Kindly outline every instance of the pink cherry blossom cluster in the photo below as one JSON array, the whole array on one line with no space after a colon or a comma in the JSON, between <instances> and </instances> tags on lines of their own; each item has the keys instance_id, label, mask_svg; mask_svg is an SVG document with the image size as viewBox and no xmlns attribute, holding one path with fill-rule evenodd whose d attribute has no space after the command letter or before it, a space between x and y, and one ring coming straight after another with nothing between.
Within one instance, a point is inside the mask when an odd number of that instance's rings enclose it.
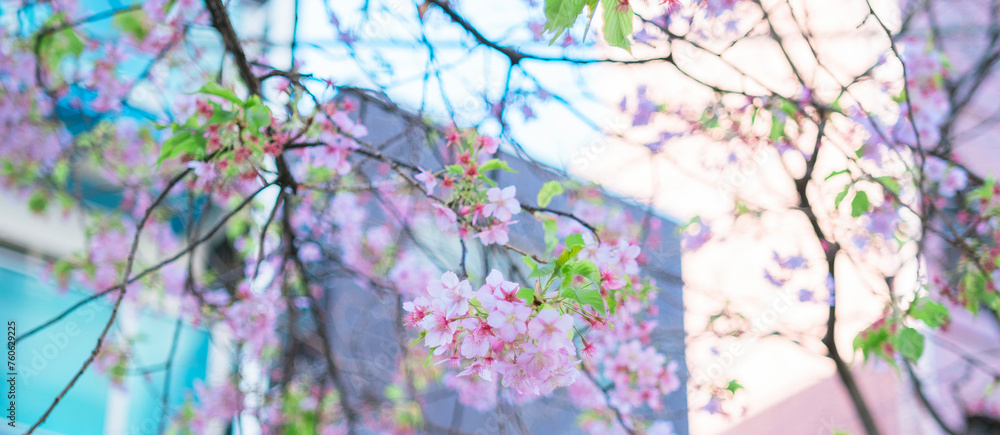
<instances>
[{"instance_id":1,"label":"pink cherry blossom cluster","mask_svg":"<svg viewBox=\"0 0 1000 435\"><path fill-rule=\"evenodd\" d=\"M458 376L470 376L486 382L500 381L504 387L511 388L521 401L551 394L554 389L572 384L579 375L574 345L570 338L574 324L573 317L554 308L543 308L526 305L526 300L518 296L521 287L516 283L504 280L500 272L494 269L487 277L484 284L475 292L468 280L460 280L456 274L450 271L443 274L440 280L432 281L427 288L428 298L422 296L404 304L407 324L422 331L423 343L437 355L444 356L451 367L462 370ZM481 395L466 395L467 399L482 400ZM486 404L471 402L471 406L482 408ZM459 387L469 388L460 382Z\"/></svg>"},{"instance_id":2,"label":"pink cherry blossom cluster","mask_svg":"<svg viewBox=\"0 0 1000 435\"><path fill-rule=\"evenodd\" d=\"M306 136L306 140L320 142L320 146L302 150L306 157L306 162L315 167L321 167L330 169L340 176L348 174L353 167L347 157L359 147L357 140L365 138L368 134L367 127L352 120L349 114L355 109L355 105L349 101L340 105L330 104L325 105L322 109L325 116L318 119L319 129L314 129Z\"/></svg>"},{"instance_id":3,"label":"pink cherry blossom cluster","mask_svg":"<svg viewBox=\"0 0 1000 435\"><path fill-rule=\"evenodd\" d=\"M965 189L968 185L968 175L964 169L954 166L949 166L948 163L941 159L933 156L928 156L923 168L923 172L926 178L929 182L937 184L937 192L944 198L951 198L958 192Z\"/></svg>"},{"instance_id":4,"label":"pink cherry blossom cluster","mask_svg":"<svg viewBox=\"0 0 1000 435\"><path fill-rule=\"evenodd\" d=\"M475 236L479 238L484 245L496 244L501 245L506 244L509 240L507 226L517 222L510 219L521 211L520 203L516 197L516 189L513 185L502 189L494 187L487 190L487 198L489 202L476 209L477 212L481 211L482 219L493 217L493 222Z\"/></svg>"},{"instance_id":5,"label":"pink cherry blossom cluster","mask_svg":"<svg viewBox=\"0 0 1000 435\"><path fill-rule=\"evenodd\" d=\"M439 184L446 190L440 193L448 199L432 204L436 226L443 231L451 231L458 227L458 232L463 237L471 233L485 245L495 244L502 245L509 243L508 226L517 222L512 218L522 211L515 186L484 188L489 181L482 173L486 168L486 164L500 162L489 158L499 150L499 141L492 137L460 132L454 128L446 134L447 143L455 149L455 164L439 174L421 168L420 172L413 177L419 181L428 198L433 196Z\"/></svg>"},{"instance_id":6,"label":"pink cherry blossom cluster","mask_svg":"<svg viewBox=\"0 0 1000 435\"><path fill-rule=\"evenodd\" d=\"M184 302L184 309L195 326L207 321L223 325L229 332L233 339L244 346L244 350L253 355L260 355L263 350L278 343L278 325L279 315L285 308L285 301L281 296L280 289L270 288L259 291L251 289L250 284L244 280L239 286L235 295L231 296L227 290L219 289L205 292L204 296L186 295Z\"/></svg>"},{"instance_id":7,"label":"pink cherry blossom cluster","mask_svg":"<svg viewBox=\"0 0 1000 435\"><path fill-rule=\"evenodd\" d=\"M209 386L200 380L196 380L194 386L194 393L198 400L197 404L191 407L192 411L186 418L187 421L180 421L193 433L206 433L212 424L221 425L226 425L246 408L246 395L233 380L229 380Z\"/></svg>"},{"instance_id":8,"label":"pink cherry blossom cluster","mask_svg":"<svg viewBox=\"0 0 1000 435\"><path fill-rule=\"evenodd\" d=\"M919 145L925 149L931 149L936 147L941 138L940 129L950 112L950 106L946 92L943 86L943 77L948 74L940 53L933 50L928 50L925 42L914 37L908 37L901 40L902 59L906 69L906 90L909 94L908 100L900 104L901 113L892 131L897 142L917 147L918 141L914 134L914 123L919 140Z\"/></svg>"}]
</instances>

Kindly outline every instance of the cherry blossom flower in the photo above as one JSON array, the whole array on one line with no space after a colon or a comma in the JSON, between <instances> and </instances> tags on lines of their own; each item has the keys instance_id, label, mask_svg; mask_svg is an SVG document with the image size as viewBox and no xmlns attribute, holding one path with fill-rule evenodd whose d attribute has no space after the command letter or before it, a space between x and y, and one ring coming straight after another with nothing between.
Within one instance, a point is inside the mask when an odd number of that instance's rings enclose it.
<instances>
[{"instance_id":1,"label":"cherry blossom flower","mask_svg":"<svg viewBox=\"0 0 1000 435\"><path fill-rule=\"evenodd\" d=\"M601 266L601 285L604 290L615 290L623 288L628 282L622 277L616 274L614 267L605 266Z\"/></svg>"},{"instance_id":2,"label":"cherry blossom flower","mask_svg":"<svg viewBox=\"0 0 1000 435\"><path fill-rule=\"evenodd\" d=\"M484 309L489 310L493 310L498 300L494 293L504 282L501 274L498 270L493 269L490 274L486 277L485 284L478 289L476 294L476 298Z\"/></svg>"},{"instance_id":3,"label":"cherry blossom flower","mask_svg":"<svg viewBox=\"0 0 1000 435\"><path fill-rule=\"evenodd\" d=\"M527 333L530 338L537 340L537 346L543 350L553 350L566 347L570 347L572 344L569 340L567 335L570 329L573 325L573 320L571 316L563 314L561 316L558 311L554 309L544 309L528 323Z\"/></svg>"},{"instance_id":4,"label":"cherry blossom flower","mask_svg":"<svg viewBox=\"0 0 1000 435\"><path fill-rule=\"evenodd\" d=\"M481 150L490 155L495 154L498 150L500 142L498 139L488 136L479 136L477 139L477 144Z\"/></svg>"},{"instance_id":5,"label":"cherry blossom flower","mask_svg":"<svg viewBox=\"0 0 1000 435\"><path fill-rule=\"evenodd\" d=\"M526 322L532 311L529 307L504 301L498 301L496 304L496 309L489 314L487 321L490 326L496 329L502 339L507 342L511 342L515 340L517 336L524 333L527 328Z\"/></svg>"},{"instance_id":6,"label":"cherry blossom flower","mask_svg":"<svg viewBox=\"0 0 1000 435\"><path fill-rule=\"evenodd\" d=\"M468 318L462 320L462 327L468 332L461 344L461 355L466 358L486 357L490 351L493 334L491 327L480 319L476 318Z\"/></svg>"},{"instance_id":7,"label":"cherry blossom flower","mask_svg":"<svg viewBox=\"0 0 1000 435\"><path fill-rule=\"evenodd\" d=\"M446 318L444 314L436 312L434 314L426 316L420 322L420 327L427 332L425 339L426 345L431 348L437 348L434 354L440 354L444 352L445 347L453 343L454 338L454 334L457 329L457 323L453 322Z\"/></svg>"},{"instance_id":8,"label":"cherry blossom flower","mask_svg":"<svg viewBox=\"0 0 1000 435\"><path fill-rule=\"evenodd\" d=\"M509 238L507 226L510 224L516 223L516 221L511 222L505 222L497 223L476 234L475 237L478 237L484 245L488 245L492 244L503 245L509 243Z\"/></svg>"},{"instance_id":9,"label":"cherry blossom flower","mask_svg":"<svg viewBox=\"0 0 1000 435\"><path fill-rule=\"evenodd\" d=\"M404 321L411 326L417 326L429 313L430 303L425 297L418 297L412 301L405 302L403 305L403 309L410 314L404 316Z\"/></svg>"},{"instance_id":10,"label":"cherry blossom flower","mask_svg":"<svg viewBox=\"0 0 1000 435\"><path fill-rule=\"evenodd\" d=\"M331 116L332 121L340 128L338 129L356 139L359 139L367 136L368 132L367 128L363 125L357 124L350 119L346 111L338 111Z\"/></svg>"},{"instance_id":11,"label":"cherry blossom flower","mask_svg":"<svg viewBox=\"0 0 1000 435\"><path fill-rule=\"evenodd\" d=\"M443 231L451 231L457 221L457 215L453 210L437 203L433 203L432 205L437 227Z\"/></svg>"},{"instance_id":12,"label":"cherry blossom flower","mask_svg":"<svg viewBox=\"0 0 1000 435\"><path fill-rule=\"evenodd\" d=\"M949 198L954 196L956 192L964 189L968 183L968 174L963 170L957 167L953 167L948 170L947 174L940 184L938 192L944 197Z\"/></svg>"},{"instance_id":13,"label":"cherry blossom flower","mask_svg":"<svg viewBox=\"0 0 1000 435\"><path fill-rule=\"evenodd\" d=\"M502 222L507 222L511 220L514 215L520 213L521 207L519 202L516 197L516 190L515 186L509 186L501 190L495 187L487 190L487 196L490 202L484 206L483 210L484 216L492 216Z\"/></svg>"},{"instance_id":14,"label":"cherry blossom flower","mask_svg":"<svg viewBox=\"0 0 1000 435\"><path fill-rule=\"evenodd\" d=\"M447 316L451 317L465 314L469 309L469 301L474 295L468 280L459 281L458 276L453 272L449 271L442 275L441 280L435 280L428 284L427 289L429 293L433 298L434 305L445 310Z\"/></svg>"},{"instance_id":15,"label":"cherry blossom flower","mask_svg":"<svg viewBox=\"0 0 1000 435\"><path fill-rule=\"evenodd\" d=\"M437 186L438 182L434 174L433 173L422 168L420 168L421 172L414 177L423 184L427 196L433 195L434 189Z\"/></svg>"}]
</instances>

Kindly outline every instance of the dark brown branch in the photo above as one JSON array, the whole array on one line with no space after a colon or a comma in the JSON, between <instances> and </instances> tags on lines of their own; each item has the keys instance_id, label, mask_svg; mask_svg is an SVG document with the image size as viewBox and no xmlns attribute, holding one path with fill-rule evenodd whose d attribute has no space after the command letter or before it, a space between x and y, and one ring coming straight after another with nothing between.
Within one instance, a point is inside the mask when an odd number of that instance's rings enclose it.
<instances>
[{"instance_id":1,"label":"dark brown branch","mask_svg":"<svg viewBox=\"0 0 1000 435\"><path fill-rule=\"evenodd\" d=\"M110 317L98 338L95 347L88 358L67 385L56 397L39 419L27 430L26 435L33 433L48 417L64 396L68 393L97 357L110 330L116 319L117 314L126 294L129 277L134 263L143 229L155 210L160 205L170 192L192 170L186 169L169 181L162 193L150 204L136 228L129 254L126 261L122 279L123 282L119 288L118 296L113 306Z\"/></svg>"}]
</instances>

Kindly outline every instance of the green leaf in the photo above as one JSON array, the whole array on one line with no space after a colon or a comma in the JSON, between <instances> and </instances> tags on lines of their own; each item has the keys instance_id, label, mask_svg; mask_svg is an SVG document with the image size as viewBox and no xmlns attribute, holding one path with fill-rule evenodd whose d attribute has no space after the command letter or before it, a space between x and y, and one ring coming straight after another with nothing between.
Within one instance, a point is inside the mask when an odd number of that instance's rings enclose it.
<instances>
[{"instance_id":1,"label":"green leaf","mask_svg":"<svg viewBox=\"0 0 1000 435\"><path fill-rule=\"evenodd\" d=\"M225 88L214 82L208 82L200 88L197 93L213 95L223 98L235 104L243 105L243 101L237 96L233 90Z\"/></svg>"},{"instance_id":2,"label":"green leaf","mask_svg":"<svg viewBox=\"0 0 1000 435\"><path fill-rule=\"evenodd\" d=\"M566 269L572 274L582 276L592 281L598 286L600 283L600 272L596 264L589 260L584 259L570 263L570 266Z\"/></svg>"},{"instance_id":3,"label":"green leaf","mask_svg":"<svg viewBox=\"0 0 1000 435\"><path fill-rule=\"evenodd\" d=\"M538 268L538 263L529 255L524 255L526 256L522 257L522 261L527 265L532 272L536 271Z\"/></svg>"},{"instance_id":4,"label":"green leaf","mask_svg":"<svg viewBox=\"0 0 1000 435\"><path fill-rule=\"evenodd\" d=\"M43 213L46 210L48 202L48 196L42 191L36 190L31 196L28 202L28 206L30 211L37 214Z\"/></svg>"},{"instance_id":5,"label":"green leaf","mask_svg":"<svg viewBox=\"0 0 1000 435\"><path fill-rule=\"evenodd\" d=\"M739 390L744 388L742 385L735 380L730 380L725 389L729 391L733 394L735 395L735 393Z\"/></svg>"},{"instance_id":6,"label":"green leaf","mask_svg":"<svg viewBox=\"0 0 1000 435\"><path fill-rule=\"evenodd\" d=\"M781 99L781 110L790 117L794 117L797 112L798 112L798 108L796 104L791 101L787 99Z\"/></svg>"},{"instance_id":7,"label":"green leaf","mask_svg":"<svg viewBox=\"0 0 1000 435\"><path fill-rule=\"evenodd\" d=\"M906 93L904 88L903 92L902 90L899 95L892 97L892 100L897 103L901 104L905 102L907 98L906 97Z\"/></svg>"},{"instance_id":8,"label":"green leaf","mask_svg":"<svg viewBox=\"0 0 1000 435\"><path fill-rule=\"evenodd\" d=\"M613 316L616 312L616 308L618 304L617 300L614 295L616 291L609 291L609 295L606 299L609 311Z\"/></svg>"},{"instance_id":9,"label":"green leaf","mask_svg":"<svg viewBox=\"0 0 1000 435\"><path fill-rule=\"evenodd\" d=\"M181 144L186 141L193 140L190 132L181 130L176 132L161 145L161 151L160 156L157 161L158 166L164 160L173 158L181 155L182 151L180 151Z\"/></svg>"},{"instance_id":10,"label":"green leaf","mask_svg":"<svg viewBox=\"0 0 1000 435\"><path fill-rule=\"evenodd\" d=\"M588 305L594 307L599 312L606 315L606 307L599 291L594 289L576 289L571 287L563 289L560 293L561 296L575 300L582 305Z\"/></svg>"},{"instance_id":11,"label":"green leaf","mask_svg":"<svg viewBox=\"0 0 1000 435\"><path fill-rule=\"evenodd\" d=\"M774 118L772 121L770 133L769 137L772 142L776 142L782 138L785 134L786 121L782 119Z\"/></svg>"},{"instance_id":12,"label":"green leaf","mask_svg":"<svg viewBox=\"0 0 1000 435\"><path fill-rule=\"evenodd\" d=\"M584 245L582 242L582 237L580 242L577 244L575 238L571 244L570 238L574 235L569 236L571 237L567 237L567 245L566 249L562 252L556 260L556 263L561 266L565 264L571 260L583 249ZM578 234L573 234L578 236Z\"/></svg>"},{"instance_id":13,"label":"green leaf","mask_svg":"<svg viewBox=\"0 0 1000 435\"><path fill-rule=\"evenodd\" d=\"M188 154L196 158L204 157L207 141L201 134L199 130L193 134L191 131L181 129L177 131L168 139L162 144L160 156L157 161L158 166L162 161L178 157L184 154Z\"/></svg>"},{"instance_id":14,"label":"green leaf","mask_svg":"<svg viewBox=\"0 0 1000 435\"><path fill-rule=\"evenodd\" d=\"M483 175L479 175L477 178L486 183L490 186L493 187L498 187L498 183L494 180L490 178Z\"/></svg>"},{"instance_id":15,"label":"green leaf","mask_svg":"<svg viewBox=\"0 0 1000 435\"><path fill-rule=\"evenodd\" d=\"M42 39L39 45L39 51L50 67L54 67L60 64L63 59L67 56L78 56L83 52L84 44L72 27L69 27L53 33Z\"/></svg>"},{"instance_id":16,"label":"green leaf","mask_svg":"<svg viewBox=\"0 0 1000 435\"><path fill-rule=\"evenodd\" d=\"M507 162L499 159L494 158L487 161L480 165L479 170L480 172L485 173L494 170L501 169L508 172L517 173L517 172L508 166Z\"/></svg>"},{"instance_id":17,"label":"green leaf","mask_svg":"<svg viewBox=\"0 0 1000 435\"><path fill-rule=\"evenodd\" d=\"M856 195L852 201L851 205L852 209L851 215L856 218L867 212L869 208L869 200L866 192L862 191L858 191Z\"/></svg>"},{"instance_id":18,"label":"green leaf","mask_svg":"<svg viewBox=\"0 0 1000 435\"><path fill-rule=\"evenodd\" d=\"M900 353L903 357L910 361L914 362L918 360L922 354L924 347L924 338L919 332L912 328L906 327L897 334L895 341L894 346Z\"/></svg>"},{"instance_id":19,"label":"green leaf","mask_svg":"<svg viewBox=\"0 0 1000 435\"><path fill-rule=\"evenodd\" d=\"M626 3L624 5L617 0L606 0L601 2L603 5L603 11L604 23L603 32L605 41L610 45L624 49L630 52L630 42L629 38L633 32L633 11L630 4Z\"/></svg>"},{"instance_id":20,"label":"green leaf","mask_svg":"<svg viewBox=\"0 0 1000 435\"><path fill-rule=\"evenodd\" d=\"M405 398L405 394L403 390L399 385L395 384L388 384L384 389L384 396L388 399L393 402L398 402Z\"/></svg>"},{"instance_id":21,"label":"green leaf","mask_svg":"<svg viewBox=\"0 0 1000 435\"><path fill-rule=\"evenodd\" d=\"M254 132L258 132L263 127L270 125L271 119L271 111L265 104L251 106L247 110L247 121L249 129Z\"/></svg>"},{"instance_id":22,"label":"green leaf","mask_svg":"<svg viewBox=\"0 0 1000 435\"><path fill-rule=\"evenodd\" d=\"M899 183L891 176L880 176L875 179L885 188L889 190L893 193L898 195L900 187Z\"/></svg>"},{"instance_id":23,"label":"green leaf","mask_svg":"<svg viewBox=\"0 0 1000 435\"><path fill-rule=\"evenodd\" d=\"M555 32L550 44L566 30L573 26L578 16L583 13L583 8L586 2L583 0L546 0L545 5L545 13L547 20L543 32Z\"/></svg>"},{"instance_id":24,"label":"green leaf","mask_svg":"<svg viewBox=\"0 0 1000 435\"><path fill-rule=\"evenodd\" d=\"M515 295L519 298L525 299L527 305L531 305L534 301L534 289L529 287L525 287L520 289Z\"/></svg>"},{"instance_id":25,"label":"green leaf","mask_svg":"<svg viewBox=\"0 0 1000 435\"><path fill-rule=\"evenodd\" d=\"M556 264L552 262L542 265L537 269L529 275L529 278L542 277L548 276L554 273L556 269Z\"/></svg>"},{"instance_id":26,"label":"green leaf","mask_svg":"<svg viewBox=\"0 0 1000 435\"><path fill-rule=\"evenodd\" d=\"M544 184L538 193L537 200L539 207L547 207L553 198L558 195L562 194L564 190L561 184L557 181L549 181Z\"/></svg>"},{"instance_id":27,"label":"green leaf","mask_svg":"<svg viewBox=\"0 0 1000 435\"><path fill-rule=\"evenodd\" d=\"M962 279L962 285L966 301L965 305L968 310L973 313L978 313L986 293L986 288L987 280L985 276L977 271L970 271L965 274Z\"/></svg>"},{"instance_id":28,"label":"green leaf","mask_svg":"<svg viewBox=\"0 0 1000 435\"><path fill-rule=\"evenodd\" d=\"M586 27L585 27L583 36L582 41L586 42L585 41L594 18L597 6L599 0L585 0L585 2L589 11L588 16Z\"/></svg>"},{"instance_id":29,"label":"green leaf","mask_svg":"<svg viewBox=\"0 0 1000 435\"><path fill-rule=\"evenodd\" d=\"M983 301L985 305L995 312L1000 312L1000 294L993 292L988 292L983 295Z\"/></svg>"},{"instance_id":30,"label":"green leaf","mask_svg":"<svg viewBox=\"0 0 1000 435\"><path fill-rule=\"evenodd\" d=\"M575 233L566 237L565 242L567 248L572 248L578 246L582 248L586 245L581 234Z\"/></svg>"},{"instance_id":31,"label":"green leaf","mask_svg":"<svg viewBox=\"0 0 1000 435\"><path fill-rule=\"evenodd\" d=\"M948 309L943 305L926 297L923 297L914 302L909 311L910 316L914 318L922 321L928 326L934 328L938 327L944 323L949 317Z\"/></svg>"},{"instance_id":32,"label":"green leaf","mask_svg":"<svg viewBox=\"0 0 1000 435\"><path fill-rule=\"evenodd\" d=\"M70 172L70 168L69 164L67 160L59 160L54 166L52 170L52 176L53 180L57 186L61 187L65 186L69 178Z\"/></svg>"},{"instance_id":33,"label":"green leaf","mask_svg":"<svg viewBox=\"0 0 1000 435\"><path fill-rule=\"evenodd\" d=\"M844 187L844 189L836 196L835 201L835 208L839 208L840 205L843 200L849 192L851 185L849 184Z\"/></svg>"},{"instance_id":34,"label":"green leaf","mask_svg":"<svg viewBox=\"0 0 1000 435\"><path fill-rule=\"evenodd\" d=\"M861 349L864 355L865 361L868 361L873 354L881 356L888 361L892 361L885 355L884 346L888 341L889 337L888 331L885 327L881 327L875 330L863 331L856 336L853 342L853 346L855 350Z\"/></svg>"},{"instance_id":35,"label":"green leaf","mask_svg":"<svg viewBox=\"0 0 1000 435\"><path fill-rule=\"evenodd\" d=\"M848 173L850 172L849 169L842 169L844 170L835 171L830 173L824 180L825 181L830 179L837 175Z\"/></svg>"},{"instance_id":36,"label":"green leaf","mask_svg":"<svg viewBox=\"0 0 1000 435\"><path fill-rule=\"evenodd\" d=\"M148 33L145 23L146 14L143 10L139 9L118 14L112 19L112 24L124 32L130 34L138 41L143 41Z\"/></svg>"},{"instance_id":37,"label":"green leaf","mask_svg":"<svg viewBox=\"0 0 1000 435\"><path fill-rule=\"evenodd\" d=\"M60 283L60 284L64 284L68 282L70 275L76 267L72 263L64 259L62 260L57 260L53 265L53 274Z\"/></svg>"},{"instance_id":38,"label":"green leaf","mask_svg":"<svg viewBox=\"0 0 1000 435\"><path fill-rule=\"evenodd\" d=\"M208 122L210 124L221 124L226 123L236 118L238 112L224 110L218 103L212 102L213 109L213 113L211 117Z\"/></svg>"},{"instance_id":39,"label":"green leaf","mask_svg":"<svg viewBox=\"0 0 1000 435\"><path fill-rule=\"evenodd\" d=\"M555 248L558 243L558 239L556 234L557 230L557 221L554 219L547 219L542 221L543 227L545 233L544 238L546 245L546 253L550 253Z\"/></svg>"},{"instance_id":40,"label":"green leaf","mask_svg":"<svg viewBox=\"0 0 1000 435\"><path fill-rule=\"evenodd\" d=\"M707 112L702 114L702 116L698 122L706 129L711 129L718 128L720 125L719 118L713 113Z\"/></svg>"}]
</instances>

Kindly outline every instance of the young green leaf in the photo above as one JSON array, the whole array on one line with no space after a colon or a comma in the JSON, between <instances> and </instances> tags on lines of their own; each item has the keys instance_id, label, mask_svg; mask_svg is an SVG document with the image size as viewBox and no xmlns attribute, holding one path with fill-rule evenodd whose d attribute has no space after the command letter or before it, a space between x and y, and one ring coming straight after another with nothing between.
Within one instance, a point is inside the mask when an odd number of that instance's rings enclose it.
<instances>
[{"instance_id":1,"label":"young green leaf","mask_svg":"<svg viewBox=\"0 0 1000 435\"><path fill-rule=\"evenodd\" d=\"M46 210L48 202L48 196L44 192L40 190L36 190L31 196L28 202L28 206L30 211L37 214L43 213Z\"/></svg>"},{"instance_id":2,"label":"young green leaf","mask_svg":"<svg viewBox=\"0 0 1000 435\"><path fill-rule=\"evenodd\" d=\"M561 184L557 181L549 181L544 184L537 195L537 200L539 207L547 207L553 198L558 195L562 194L564 190Z\"/></svg>"},{"instance_id":3,"label":"young green leaf","mask_svg":"<svg viewBox=\"0 0 1000 435\"><path fill-rule=\"evenodd\" d=\"M830 179L837 175L848 173L850 173L849 169L842 169L844 170L835 171L831 172L824 180L825 181Z\"/></svg>"},{"instance_id":4,"label":"young green leaf","mask_svg":"<svg viewBox=\"0 0 1000 435\"><path fill-rule=\"evenodd\" d=\"M835 208L839 208L840 205L843 200L849 192L851 185L849 184L843 188L843 190L836 196L835 201Z\"/></svg>"},{"instance_id":5,"label":"young green leaf","mask_svg":"<svg viewBox=\"0 0 1000 435\"><path fill-rule=\"evenodd\" d=\"M583 12L583 8L585 4L585 0L546 0L545 11L547 21L543 30L546 32L554 32L552 42L566 30L573 26L578 16Z\"/></svg>"},{"instance_id":6,"label":"young green leaf","mask_svg":"<svg viewBox=\"0 0 1000 435\"><path fill-rule=\"evenodd\" d=\"M525 287L520 289L515 295L519 298L525 299L527 305L531 305L534 301L534 289L529 287Z\"/></svg>"},{"instance_id":7,"label":"young green leaf","mask_svg":"<svg viewBox=\"0 0 1000 435\"><path fill-rule=\"evenodd\" d=\"M605 41L610 45L624 49L630 52L630 42L629 38L633 32L633 11L630 4L626 1L620 0L602 0L604 24L603 31Z\"/></svg>"},{"instance_id":8,"label":"young green leaf","mask_svg":"<svg viewBox=\"0 0 1000 435\"><path fill-rule=\"evenodd\" d=\"M574 233L567 236L565 240L565 245L566 243L567 248L572 248L578 246L582 248L586 245L582 236L578 233Z\"/></svg>"},{"instance_id":9,"label":"young green leaf","mask_svg":"<svg viewBox=\"0 0 1000 435\"><path fill-rule=\"evenodd\" d=\"M270 124L271 120L271 113L269 108L264 105L257 105L247 108L247 116L248 128L252 131L256 132L260 130L260 128L264 127Z\"/></svg>"},{"instance_id":10,"label":"young green leaf","mask_svg":"<svg viewBox=\"0 0 1000 435\"><path fill-rule=\"evenodd\" d=\"M582 305L588 305L594 307L599 312L606 315L606 307L599 291L594 289L577 289L570 287L560 291L560 295L567 298L575 300Z\"/></svg>"},{"instance_id":11,"label":"young green leaf","mask_svg":"<svg viewBox=\"0 0 1000 435\"><path fill-rule=\"evenodd\" d=\"M124 32L133 36L137 42L144 40L148 32L148 30L145 24L146 20L146 15L144 11L140 9L117 14L112 20L112 24Z\"/></svg>"},{"instance_id":12,"label":"young green leaf","mask_svg":"<svg viewBox=\"0 0 1000 435\"><path fill-rule=\"evenodd\" d=\"M934 328L938 327L944 323L949 317L948 309L943 305L926 297L923 297L914 302L909 311L910 316L914 318L922 321L928 326Z\"/></svg>"},{"instance_id":13,"label":"young green leaf","mask_svg":"<svg viewBox=\"0 0 1000 435\"><path fill-rule=\"evenodd\" d=\"M566 248L557 259L556 262L560 266L565 264L571 260L582 250L585 245L582 238L579 234L572 234L566 238Z\"/></svg>"},{"instance_id":14,"label":"young green leaf","mask_svg":"<svg viewBox=\"0 0 1000 435\"><path fill-rule=\"evenodd\" d=\"M210 124L221 124L226 123L236 118L237 114L236 112L224 110L219 104L213 102L213 112L211 117L208 122Z\"/></svg>"},{"instance_id":15,"label":"young green leaf","mask_svg":"<svg viewBox=\"0 0 1000 435\"><path fill-rule=\"evenodd\" d=\"M735 395L735 393L739 390L744 388L740 383L735 380L730 380L725 389L729 391L733 394Z\"/></svg>"},{"instance_id":16,"label":"young green leaf","mask_svg":"<svg viewBox=\"0 0 1000 435\"><path fill-rule=\"evenodd\" d=\"M582 276L594 282L598 285L600 284L600 272L596 264L589 260L584 259L578 261L572 262L569 269L572 274Z\"/></svg>"},{"instance_id":17,"label":"young green leaf","mask_svg":"<svg viewBox=\"0 0 1000 435\"><path fill-rule=\"evenodd\" d=\"M546 219L542 221L544 232L544 240L546 244L546 253L552 252L558 244L558 238L556 234L557 230L557 221L554 219Z\"/></svg>"},{"instance_id":18,"label":"young green leaf","mask_svg":"<svg viewBox=\"0 0 1000 435\"><path fill-rule=\"evenodd\" d=\"M783 119L774 118L772 121L770 133L769 137L772 142L776 142L782 138L785 134L786 121Z\"/></svg>"},{"instance_id":19,"label":"young green leaf","mask_svg":"<svg viewBox=\"0 0 1000 435\"><path fill-rule=\"evenodd\" d=\"M919 360L924 348L924 338L919 332L912 328L906 327L897 334L894 345L903 357L912 362Z\"/></svg>"},{"instance_id":20,"label":"young green leaf","mask_svg":"<svg viewBox=\"0 0 1000 435\"><path fill-rule=\"evenodd\" d=\"M65 57L70 56L78 56L83 52L84 44L72 27L68 27L54 33L42 39L39 43L39 52L42 58L52 67L58 66Z\"/></svg>"},{"instance_id":21,"label":"young green leaf","mask_svg":"<svg viewBox=\"0 0 1000 435\"><path fill-rule=\"evenodd\" d=\"M895 194L899 193L900 186L898 182L894 178L890 176L881 176L876 178L880 184L890 191Z\"/></svg>"},{"instance_id":22,"label":"young green leaf","mask_svg":"<svg viewBox=\"0 0 1000 435\"><path fill-rule=\"evenodd\" d=\"M214 82L208 82L200 88L197 92L198 93L218 96L236 104L243 105L243 101L236 95L234 91L223 87Z\"/></svg>"},{"instance_id":23,"label":"young green leaf","mask_svg":"<svg viewBox=\"0 0 1000 435\"><path fill-rule=\"evenodd\" d=\"M869 208L869 201L867 193L863 191L859 191L856 195L851 204L852 208L852 217L859 217L863 214L867 212Z\"/></svg>"},{"instance_id":24,"label":"young green leaf","mask_svg":"<svg viewBox=\"0 0 1000 435\"><path fill-rule=\"evenodd\" d=\"M517 173L517 172L508 166L507 162L499 159L494 158L487 161L480 165L479 170L480 172L485 173L494 170L500 169L508 172Z\"/></svg>"},{"instance_id":25,"label":"young green leaf","mask_svg":"<svg viewBox=\"0 0 1000 435\"><path fill-rule=\"evenodd\" d=\"M532 272L536 271L538 268L538 263L534 261L530 255L524 255L526 256L522 257L522 261L527 265Z\"/></svg>"}]
</instances>

